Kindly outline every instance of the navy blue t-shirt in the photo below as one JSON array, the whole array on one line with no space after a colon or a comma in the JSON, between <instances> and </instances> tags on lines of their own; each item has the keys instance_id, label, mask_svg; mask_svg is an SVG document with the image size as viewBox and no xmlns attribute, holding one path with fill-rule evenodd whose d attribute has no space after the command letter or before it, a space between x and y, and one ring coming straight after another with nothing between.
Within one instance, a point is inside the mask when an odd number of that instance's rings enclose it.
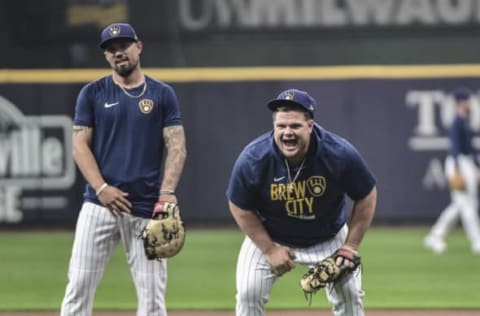
<instances>
[{"instance_id":1,"label":"navy blue t-shirt","mask_svg":"<svg viewBox=\"0 0 480 316\"><path fill-rule=\"evenodd\" d=\"M472 145L473 134L468 125L467 119L457 115L454 119L451 126L449 130L450 148L450 153L454 158L456 163L458 163L457 158L460 154L469 156L474 159L477 166L479 165L478 159L474 149Z\"/></svg>"},{"instance_id":2,"label":"navy blue t-shirt","mask_svg":"<svg viewBox=\"0 0 480 316\"><path fill-rule=\"evenodd\" d=\"M273 240L285 245L297 247L307 247L333 237L346 222L346 196L355 201L366 197L374 187L376 180L357 150L347 141L315 124L311 136L310 144L304 165L293 185L293 191L287 188L289 179L284 158L274 142L272 131L261 136L246 146L238 158L234 166L227 191L227 196L230 201L242 209L255 211Z\"/></svg>"},{"instance_id":3,"label":"navy blue t-shirt","mask_svg":"<svg viewBox=\"0 0 480 316\"><path fill-rule=\"evenodd\" d=\"M107 183L129 193L127 198L133 205L132 214L141 217L151 217L153 205L158 199L162 170L161 166L164 152L163 127L182 124L177 98L173 90L169 85L146 76L146 91L140 98L131 98L123 92L119 86L115 84L111 76L107 76L84 86L78 96L75 110L74 125L93 127L92 150L100 169L102 175ZM100 204L92 187L87 183L84 200ZM132 95L141 95L144 85L127 91Z\"/></svg>"}]
</instances>

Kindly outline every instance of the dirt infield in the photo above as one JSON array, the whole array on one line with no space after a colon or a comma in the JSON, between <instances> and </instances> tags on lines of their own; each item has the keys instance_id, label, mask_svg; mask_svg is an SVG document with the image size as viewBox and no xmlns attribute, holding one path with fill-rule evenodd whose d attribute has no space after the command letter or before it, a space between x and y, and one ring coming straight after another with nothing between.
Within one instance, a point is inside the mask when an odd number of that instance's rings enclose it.
<instances>
[{"instance_id":1,"label":"dirt infield","mask_svg":"<svg viewBox=\"0 0 480 316\"><path fill-rule=\"evenodd\" d=\"M366 315L373 316L429 316L433 315L438 316L449 316L453 315L458 316L480 316L480 311L468 310L470 311L448 310L374 310L366 312ZM291 310L285 311L274 310L272 311L267 311L266 316L332 316L331 312L325 310L321 311L299 310ZM168 316L234 316L234 311L170 311ZM0 316L58 316L58 312L0 312ZM127 312L117 311L104 312L95 312L93 316L136 316L134 311Z\"/></svg>"}]
</instances>

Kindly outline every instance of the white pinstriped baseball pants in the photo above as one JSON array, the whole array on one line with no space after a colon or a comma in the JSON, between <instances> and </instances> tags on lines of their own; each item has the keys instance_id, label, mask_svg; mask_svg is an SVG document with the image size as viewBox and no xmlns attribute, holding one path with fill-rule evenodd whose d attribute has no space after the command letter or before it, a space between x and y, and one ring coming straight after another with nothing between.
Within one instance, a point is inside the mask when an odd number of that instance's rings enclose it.
<instances>
[{"instance_id":1,"label":"white pinstriped baseball pants","mask_svg":"<svg viewBox=\"0 0 480 316\"><path fill-rule=\"evenodd\" d=\"M136 289L138 301L137 316L167 316L164 298L166 283L166 260L148 260L144 252L143 241L138 237L148 220L130 215L114 216L107 208L88 202L84 202L78 218L68 274L69 281L67 287L61 310L61 316L88 316L92 315L93 302L96 289L102 277L105 268L114 250L120 241L124 244L127 260Z\"/></svg>"},{"instance_id":2,"label":"white pinstriped baseball pants","mask_svg":"<svg viewBox=\"0 0 480 316\"><path fill-rule=\"evenodd\" d=\"M480 251L480 222L478 214L478 191L477 168L472 158L464 155L457 156L459 170L464 178L466 185L466 191L459 191L451 192L451 202L442 212L430 231L430 235L436 238L444 239L448 233L457 222L460 219L473 250L477 252ZM447 178L451 178L455 171L455 161L452 156L447 156L445 163L445 173Z\"/></svg>"},{"instance_id":3,"label":"white pinstriped baseball pants","mask_svg":"<svg viewBox=\"0 0 480 316\"><path fill-rule=\"evenodd\" d=\"M269 294L277 277L273 274L265 257L250 238L246 237L241 247L237 263L236 280L236 316L264 316L264 305L269 301ZM336 283L335 286L328 286L325 290L328 300L332 306L333 314L337 316L364 316L363 299L364 293L361 287L361 269L359 268ZM344 244L348 230L346 224L334 238L308 248L292 248L296 257L295 262L298 264L310 267L317 263L321 260L330 255ZM300 291L298 295L302 295Z\"/></svg>"}]
</instances>

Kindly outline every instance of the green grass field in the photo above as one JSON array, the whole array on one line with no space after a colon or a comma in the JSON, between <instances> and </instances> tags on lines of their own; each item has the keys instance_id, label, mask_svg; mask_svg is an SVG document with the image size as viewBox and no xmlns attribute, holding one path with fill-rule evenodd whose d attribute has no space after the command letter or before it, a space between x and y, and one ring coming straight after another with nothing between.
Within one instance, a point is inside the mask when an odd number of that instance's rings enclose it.
<instances>
[{"instance_id":1,"label":"green grass field","mask_svg":"<svg viewBox=\"0 0 480 316\"><path fill-rule=\"evenodd\" d=\"M366 292L365 305L369 309L392 308L421 308L480 309L480 257L470 254L469 245L462 230L456 230L448 239L449 247L447 253L439 256L428 252L422 248L422 239L427 232L426 228L375 228L370 230L363 243L361 253L364 266L364 288ZM73 232L0 232L0 310L58 310L67 280L66 276ZM170 309L234 309L234 286L236 256L243 238L238 230L192 230L188 231L185 247L180 254L169 260L167 303ZM136 296L121 246L113 256L97 292L95 306L99 309L134 309L136 305ZM267 307L271 309L294 309L307 307L306 300L298 285L299 279L306 269L299 265L295 270L280 278L273 290ZM311 308L329 308L322 291L314 296Z\"/></svg>"}]
</instances>

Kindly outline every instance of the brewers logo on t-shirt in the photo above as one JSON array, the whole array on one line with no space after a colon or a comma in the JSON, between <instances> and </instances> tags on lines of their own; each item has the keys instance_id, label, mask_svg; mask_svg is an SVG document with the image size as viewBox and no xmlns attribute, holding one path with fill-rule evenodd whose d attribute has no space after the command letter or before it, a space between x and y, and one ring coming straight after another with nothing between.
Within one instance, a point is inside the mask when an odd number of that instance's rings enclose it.
<instances>
[{"instance_id":1,"label":"brewers logo on t-shirt","mask_svg":"<svg viewBox=\"0 0 480 316\"><path fill-rule=\"evenodd\" d=\"M152 100L148 99L143 99L139 101L139 107L142 113L147 114L151 112L153 108L153 104L154 104Z\"/></svg>"}]
</instances>

